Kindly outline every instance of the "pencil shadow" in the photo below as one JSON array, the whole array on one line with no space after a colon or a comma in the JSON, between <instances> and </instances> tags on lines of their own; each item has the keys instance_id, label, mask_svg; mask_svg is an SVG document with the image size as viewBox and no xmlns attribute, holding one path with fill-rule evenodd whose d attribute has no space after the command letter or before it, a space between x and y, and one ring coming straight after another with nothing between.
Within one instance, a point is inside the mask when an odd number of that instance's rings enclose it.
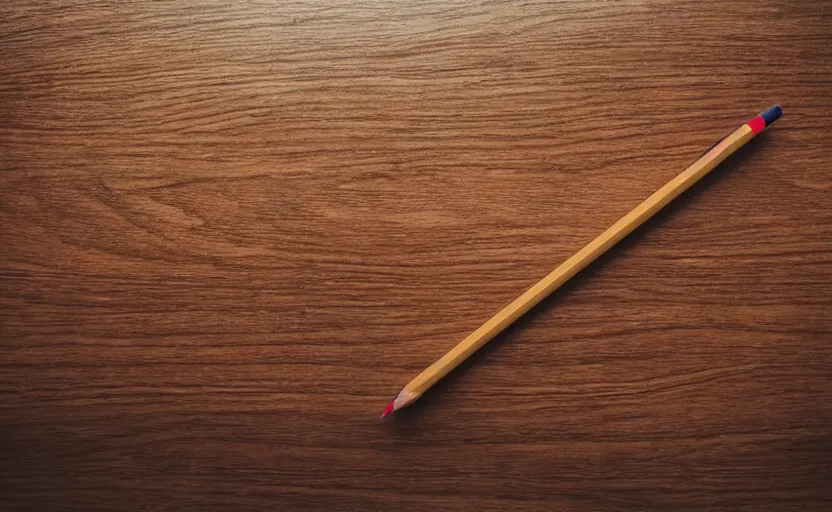
<instances>
[{"instance_id":1,"label":"pencil shadow","mask_svg":"<svg viewBox=\"0 0 832 512\"><path fill-rule=\"evenodd\" d=\"M410 424L408 420L432 408L441 400L441 396L449 392L460 378L476 366L483 364L491 354L498 350L508 341L517 337L528 328L540 311L546 310L554 306L586 280L591 279L612 260L644 238L647 233L660 226L668 219L689 204L693 197L699 195L716 183L722 181L752 155L756 153L767 137L767 131L760 134L728 158L721 164L688 190L604 254L488 343L429 390L413 405L397 412L393 421L400 420L405 424Z\"/></svg>"}]
</instances>

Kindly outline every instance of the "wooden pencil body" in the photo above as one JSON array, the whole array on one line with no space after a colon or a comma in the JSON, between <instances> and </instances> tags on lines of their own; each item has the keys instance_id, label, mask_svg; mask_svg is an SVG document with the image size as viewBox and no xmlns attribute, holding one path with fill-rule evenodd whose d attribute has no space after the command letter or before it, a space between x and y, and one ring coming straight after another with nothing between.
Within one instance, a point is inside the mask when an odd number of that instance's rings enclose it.
<instances>
[{"instance_id":1,"label":"wooden pencil body","mask_svg":"<svg viewBox=\"0 0 832 512\"><path fill-rule=\"evenodd\" d=\"M718 143L678 175L663 186L538 282L493 316L407 384L402 391L397 408L403 407L417 398L462 362L597 258L651 217L671 201L698 181L756 134L748 124L744 124Z\"/></svg>"}]
</instances>

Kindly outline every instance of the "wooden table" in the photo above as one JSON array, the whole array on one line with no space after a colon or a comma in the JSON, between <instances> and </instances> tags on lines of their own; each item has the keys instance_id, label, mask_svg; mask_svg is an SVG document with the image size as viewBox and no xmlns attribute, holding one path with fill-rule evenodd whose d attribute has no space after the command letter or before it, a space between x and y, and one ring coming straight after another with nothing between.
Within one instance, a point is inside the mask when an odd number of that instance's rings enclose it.
<instances>
[{"instance_id":1,"label":"wooden table","mask_svg":"<svg viewBox=\"0 0 832 512\"><path fill-rule=\"evenodd\" d=\"M440 1L326 4L215 2L11 2L0 9L0 510L336 511L830 510L832 497L832 4L826 1L682 1L487 2L467 5ZM714 141L776 101L786 114L774 127L488 347L394 422L376 422L381 409L407 380L693 160Z\"/></svg>"}]
</instances>

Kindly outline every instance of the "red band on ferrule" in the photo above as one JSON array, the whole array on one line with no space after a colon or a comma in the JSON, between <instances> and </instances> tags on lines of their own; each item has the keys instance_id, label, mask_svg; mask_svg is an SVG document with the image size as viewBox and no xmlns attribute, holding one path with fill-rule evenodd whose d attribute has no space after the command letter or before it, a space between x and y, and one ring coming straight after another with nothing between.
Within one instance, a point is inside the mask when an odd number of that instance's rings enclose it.
<instances>
[{"instance_id":1,"label":"red band on ferrule","mask_svg":"<svg viewBox=\"0 0 832 512\"><path fill-rule=\"evenodd\" d=\"M759 133L765 129L766 125L765 121L762 116L763 115L758 115L747 123L750 128L754 134Z\"/></svg>"}]
</instances>

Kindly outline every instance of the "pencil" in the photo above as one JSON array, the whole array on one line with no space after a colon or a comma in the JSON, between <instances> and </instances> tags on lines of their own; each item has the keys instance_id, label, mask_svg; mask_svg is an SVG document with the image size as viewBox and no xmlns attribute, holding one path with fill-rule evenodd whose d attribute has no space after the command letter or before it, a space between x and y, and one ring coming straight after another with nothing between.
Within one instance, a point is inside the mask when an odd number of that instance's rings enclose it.
<instances>
[{"instance_id":1,"label":"pencil","mask_svg":"<svg viewBox=\"0 0 832 512\"><path fill-rule=\"evenodd\" d=\"M781 107L774 105L752 119L718 142L682 172L647 198L546 276L523 293L409 382L387 406L381 416L381 420L392 412L408 406L420 398L422 394L480 348L609 249L699 180L729 156L778 119L782 113Z\"/></svg>"}]
</instances>

